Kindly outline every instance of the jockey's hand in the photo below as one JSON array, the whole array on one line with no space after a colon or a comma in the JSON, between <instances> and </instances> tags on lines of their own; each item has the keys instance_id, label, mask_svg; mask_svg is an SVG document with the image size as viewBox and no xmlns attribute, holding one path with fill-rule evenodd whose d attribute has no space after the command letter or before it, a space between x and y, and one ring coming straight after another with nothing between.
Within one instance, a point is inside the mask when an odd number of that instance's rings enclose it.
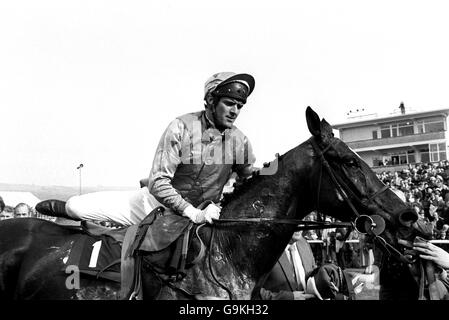
<instances>
[{"instance_id":1,"label":"jockey's hand","mask_svg":"<svg viewBox=\"0 0 449 320\"><path fill-rule=\"evenodd\" d=\"M221 208L217 206L214 204L210 204L203 210L201 210L196 208L191 205L190 205L184 210L183 215L191 219L194 223L199 224L206 223L204 222L212 223L212 219L218 219L220 214Z\"/></svg>"},{"instance_id":2,"label":"jockey's hand","mask_svg":"<svg viewBox=\"0 0 449 320\"><path fill-rule=\"evenodd\" d=\"M293 291L294 299L295 300L306 300L315 298L315 295L306 293L303 291Z\"/></svg>"},{"instance_id":3,"label":"jockey's hand","mask_svg":"<svg viewBox=\"0 0 449 320\"><path fill-rule=\"evenodd\" d=\"M203 210L198 209L191 205L190 205L184 210L182 215L189 218L195 223L200 223L204 222L204 215L202 211Z\"/></svg>"},{"instance_id":4,"label":"jockey's hand","mask_svg":"<svg viewBox=\"0 0 449 320\"><path fill-rule=\"evenodd\" d=\"M213 219L219 219L221 210L221 207L211 203L203 210L204 214L204 217L207 222L212 224L213 222L212 218Z\"/></svg>"},{"instance_id":5,"label":"jockey's hand","mask_svg":"<svg viewBox=\"0 0 449 320\"><path fill-rule=\"evenodd\" d=\"M416 240L413 244L413 249L419 252L419 256L423 259L432 261L438 265L445 269L449 269L449 253L443 249L429 242L416 242Z\"/></svg>"}]
</instances>

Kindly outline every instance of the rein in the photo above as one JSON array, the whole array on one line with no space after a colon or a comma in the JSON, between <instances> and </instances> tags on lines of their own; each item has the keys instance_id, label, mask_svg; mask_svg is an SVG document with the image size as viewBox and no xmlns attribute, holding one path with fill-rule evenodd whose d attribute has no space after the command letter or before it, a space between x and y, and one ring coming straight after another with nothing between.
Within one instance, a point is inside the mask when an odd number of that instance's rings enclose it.
<instances>
[{"instance_id":1,"label":"rein","mask_svg":"<svg viewBox=\"0 0 449 320\"><path fill-rule=\"evenodd\" d=\"M229 224L253 223L258 224L266 223L267 224L281 224L294 225L296 226L295 231L307 230L316 229L324 229L338 227L353 227L353 223L349 222L334 222L334 223L315 221L305 221L301 219L282 218L264 217L243 217L239 218L227 218L213 219L214 224L218 227L223 226L229 226ZM286 216L288 217L293 216L296 211L297 205L297 200L291 201L291 203L287 211ZM263 207L259 203L257 206L261 208L258 211L259 215L263 213ZM256 204L260 201L256 201L253 206L257 211Z\"/></svg>"},{"instance_id":2,"label":"rein","mask_svg":"<svg viewBox=\"0 0 449 320\"><path fill-rule=\"evenodd\" d=\"M212 232L209 244L209 253L208 258L209 270L214 280L222 289L226 291L229 297L229 300L233 300L232 298L232 294L230 290L218 280L216 276L212 267L211 258L212 247L214 235L215 235L215 228L212 228Z\"/></svg>"},{"instance_id":3,"label":"rein","mask_svg":"<svg viewBox=\"0 0 449 320\"><path fill-rule=\"evenodd\" d=\"M235 218L223 219L213 220L215 224L224 226L224 225L232 223L257 223L255 224L263 223L286 224L296 225L295 231L307 230L332 228L339 227L352 227L354 223L350 222L334 222L334 223L314 221L306 221L299 219L291 219L269 218L243 218L239 219Z\"/></svg>"}]
</instances>

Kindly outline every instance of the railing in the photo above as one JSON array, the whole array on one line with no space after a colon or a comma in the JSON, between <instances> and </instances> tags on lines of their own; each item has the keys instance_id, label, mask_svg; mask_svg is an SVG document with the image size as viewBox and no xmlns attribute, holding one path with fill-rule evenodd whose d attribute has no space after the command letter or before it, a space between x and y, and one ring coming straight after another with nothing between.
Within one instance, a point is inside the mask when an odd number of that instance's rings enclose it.
<instances>
[{"instance_id":1,"label":"railing","mask_svg":"<svg viewBox=\"0 0 449 320\"><path fill-rule=\"evenodd\" d=\"M57 219L54 217L42 214L35 212L37 213L33 216L36 218L37 218L49 221L54 221Z\"/></svg>"}]
</instances>

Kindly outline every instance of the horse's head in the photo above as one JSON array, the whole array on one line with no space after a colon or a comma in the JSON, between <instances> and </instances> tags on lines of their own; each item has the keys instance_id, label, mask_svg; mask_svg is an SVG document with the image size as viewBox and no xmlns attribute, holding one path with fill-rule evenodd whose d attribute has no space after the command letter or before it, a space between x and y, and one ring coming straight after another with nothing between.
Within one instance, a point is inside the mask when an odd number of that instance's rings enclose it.
<instances>
[{"instance_id":1,"label":"horse's head","mask_svg":"<svg viewBox=\"0 0 449 320\"><path fill-rule=\"evenodd\" d=\"M416 212L412 210L392 191L380 181L377 176L361 158L339 139L334 137L331 126L324 119L320 121L319 117L309 106L306 111L307 124L312 136L308 141L309 145L308 151L311 160L307 167L310 175L318 178L309 180L310 197L315 197L315 209L323 213L334 217L342 221L356 221L356 227L359 231L384 238L390 244L395 245L397 241L397 232L411 227L412 223L418 219Z\"/></svg>"}]
</instances>

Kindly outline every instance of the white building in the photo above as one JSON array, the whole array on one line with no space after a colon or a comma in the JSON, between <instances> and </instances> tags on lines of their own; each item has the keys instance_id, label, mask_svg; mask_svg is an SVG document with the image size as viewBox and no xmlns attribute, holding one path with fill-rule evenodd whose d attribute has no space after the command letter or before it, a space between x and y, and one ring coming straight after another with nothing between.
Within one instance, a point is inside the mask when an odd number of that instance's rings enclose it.
<instances>
[{"instance_id":1,"label":"white building","mask_svg":"<svg viewBox=\"0 0 449 320\"><path fill-rule=\"evenodd\" d=\"M333 128L339 130L340 138L351 148L368 164L376 171L381 171L387 166L389 170L400 170L410 164L425 162L436 162L447 159L447 143L446 139L447 123L447 118L449 114L449 109L443 109L421 112L406 112L403 104L401 102L400 112L386 116L378 116L374 114L356 117L345 123L334 125Z\"/></svg>"}]
</instances>

